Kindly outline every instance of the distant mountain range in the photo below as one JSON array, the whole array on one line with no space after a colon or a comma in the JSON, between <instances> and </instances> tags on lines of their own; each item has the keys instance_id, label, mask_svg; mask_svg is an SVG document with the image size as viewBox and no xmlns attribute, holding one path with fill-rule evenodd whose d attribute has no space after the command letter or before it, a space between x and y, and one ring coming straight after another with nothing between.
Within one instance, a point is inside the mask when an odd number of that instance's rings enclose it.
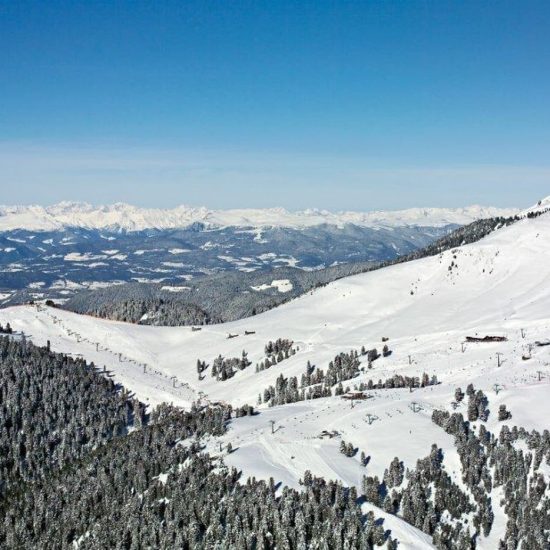
<instances>
[{"instance_id":1,"label":"distant mountain range","mask_svg":"<svg viewBox=\"0 0 550 550\"><path fill-rule=\"evenodd\" d=\"M349 224L367 228L421 227L441 227L449 225L464 225L478 219L514 215L518 210L476 206L452 209L440 208L418 208L396 211L340 212L312 209L296 212L290 212L282 208L260 209L210 210L204 207L179 206L173 209L147 209L121 203L105 206L93 206L86 203L62 202L52 206L0 206L0 231L23 229L35 231L53 231L68 228L80 228L119 231L139 231L149 229L178 229L200 224L207 228L234 227L261 228L268 227L303 228L322 225L342 227Z\"/></svg>"},{"instance_id":2,"label":"distant mountain range","mask_svg":"<svg viewBox=\"0 0 550 550\"><path fill-rule=\"evenodd\" d=\"M61 203L52 207L32 206L0 207L0 305L50 299L61 302L84 290L103 288L129 282L155 284L177 290L189 280L224 272L264 272L283 267L293 267L308 271L349 263L388 261L411 253L428 245L459 227L481 218L503 218L517 211L476 206L460 209L415 209L402 211L361 213L355 212L335 213L313 210L291 213L283 209L210 211L204 208L179 207L172 210L141 209L123 204L101 207L77 203Z\"/></svg>"}]
</instances>

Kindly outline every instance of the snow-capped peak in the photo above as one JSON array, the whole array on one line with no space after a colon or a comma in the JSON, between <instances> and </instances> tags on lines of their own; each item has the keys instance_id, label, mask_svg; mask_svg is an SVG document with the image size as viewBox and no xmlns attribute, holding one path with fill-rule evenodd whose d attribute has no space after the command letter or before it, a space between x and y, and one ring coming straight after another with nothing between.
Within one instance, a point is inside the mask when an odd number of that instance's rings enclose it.
<instances>
[{"instance_id":1,"label":"snow-capped peak","mask_svg":"<svg viewBox=\"0 0 550 550\"><path fill-rule=\"evenodd\" d=\"M124 203L100 206L94 206L88 203L64 201L48 207L35 205L25 206L0 206L0 231L17 229L40 230L58 230L68 227L133 231L148 229L170 229L186 227L198 221L210 227L278 227L301 228L325 224L339 226L353 224L364 227L442 226L450 224L462 225L483 218L514 215L517 209L502 209L475 205L463 208L414 208L400 211L332 212L326 210L308 209L303 211L291 212L283 208L254 209L212 210L202 207L191 207L182 205L172 209L141 208Z\"/></svg>"}]
</instances>

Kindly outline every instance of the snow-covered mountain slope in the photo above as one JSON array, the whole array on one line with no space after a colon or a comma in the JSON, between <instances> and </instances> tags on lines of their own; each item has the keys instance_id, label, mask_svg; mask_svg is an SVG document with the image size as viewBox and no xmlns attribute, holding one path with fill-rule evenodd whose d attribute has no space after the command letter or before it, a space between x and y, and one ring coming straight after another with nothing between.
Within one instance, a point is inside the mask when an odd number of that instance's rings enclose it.
<instances>
[{"instance_id":1,"label":"snow-covered mountain slope","mask_svg":"<svg viewBox=\"0 0 550 550\"><path fill-rule=\"evenodd\" d=\"M73 228L56 231L37 231L17 230L0 233L0 295L5 293L13 302L24 303L33 300L53 299L57 303L84 289L111 286L126 282L159 283L165 286L181 286L183 281L222 272L258 273L286 266L293 266L305 271L316 271L326 266L351 263L391 260L422 248L447 235L458 226L430 227L370 228L347 225L342 228L326 225L299 229L279 228L244 229L240 228L208 228L193 226L182 229L131 231L114 231ZM249 286L258 286L252 281Z\"/></svg>"},{"instance_id":2,"label":"snow-covered mountain slope","mask_svg":"<svg viewBox=\"0 0 550 550\"><path fill-rule=\"evenodd\" d=\"M10 308L0 311L0 319L10 319L37 336L49 327L53 314L84 335L88 333L123 352L131 350L137 357L166 368L183 379L188 378L199 391L204 391L215 399L222 398L230 387L233 401L251 402L257 399L256 387L264 387L279 367L256 375L250 369L223 383L213 382L207 377L202 383L196 382L195 363L197 358L210 359L214 352L233 357L246 348L253 363L263 358L264 343L279 337L292 338L301 348L300 353L283 363L285 375L292 373L292 364L302 366L308 358L321 363L333 358L335 352L348 350L352 347L375 345L383 335L390 337L392 342L418 339L413 348L423 347L422 335L429 335L429 341L439 338L439 334L455 334L459 341L465 333L536 323L547 320L546 300L550 300L550 215L522 220L511 226L497 231L479 242L431 257L340 280L267 313L236 322L204 327L194 333L189 327L175 328L146 327L103 321L58 310L35 311L32 307ZM233 393L233 386L251 386L240 383L249 378L255 381L254 388ZM238 333L240 337L227 340L227 333ZM255 334L244 337L244 330L255 330Z\"/></svg>"},{"instance_id":3,"label":"snow-covered mountain slope","mask_svg":"<svg viewBox=\"0 0 550 550\"><path fill-rule=\"evenodd\" d=\"M476 206L452 209L436 208L415 208L401 211L343 212L334 213L324 210L311 209L299 212L290 212L282 208L260 209L212 210L203 207L197 208L182 206L172 209L145 209L122 203L96 207L86 203L63 202L49 207L35 206L0 206L0 231L20 229L47 231L58 230L68 227L136 231L153 228L168 229L187 227L195 223L200 223L210 227L279 227L302 228L326 224L338 226L352 224L363 227L388 227L421 226L439 227L451 224L462 225L483 218L514 215L518 210Z\"/></svg>"},{"instance_id":4,"label":"snow-covered mountain slope","mask_svg":"<svg viewBox=\"0 0 550 550\"><path fill-rule=\"evenodd\" d=\"M257 397L281 375L302 377L307 361L324 370L337 354L353 349L382 347L381 337L387 337L392 354L379 359L357 377L343 384L352 387L362 382L384 380L396 374L419 377L424 372L437 375L440 385L414 389L381 389L368 391L372 398L354 403L336 396L269 408L262 407L260 415L235 420L224 440L237 449L225 459L250 475L269 477L295 487L307 468L317 475L339 479L349 485L357 485L364 474L381 476L395 455L409 467L429 453L432 442L444 450L446 472L463 488L459 459L451 437L430 420L433 409L452 410L455 388L473 384L488 396L490 413L485 427L497 435L502 424L497 420L498 405L505 404L512 414L511 424L541 431L549 427L550 347L534 345L550 338L550 213L502 228L479 242L434 256L337 281L264 314L232 323L204 327L199 332L187 327L175 328L145 327L105 321L48 308L27 306L0 310L0 321L28 334L38 345L50 340L53 349L81 355L109 369L117 379L151 404L167 400L186 405L198 398L227 401L235 405L256 404ZM198 381L196 363L198 358L212 365L215 356L240 357L244 348L253 364L226 381L217 381L207 368L204 379ZM255 372L254 364L265 358L264 344L279 337L293 339L298 353L266 370ZM385 517L385 524L396 533L404 548L430 548L430 539L394 516ZM478 539L478 548L495 549L507 522L497 492L493 493L494 526L489 537ZM340 440L351 442L371 458L366 469L357 457L349 458L339 452ZM464 343L467 336L502 335L507 341L484 343ZM320 438L322 430L339 432L335 438ZM217 453L218 441L211 440L209 450ZM467 405L462 401L456 410L465 414Z\"/></svg>"}]
</instances>

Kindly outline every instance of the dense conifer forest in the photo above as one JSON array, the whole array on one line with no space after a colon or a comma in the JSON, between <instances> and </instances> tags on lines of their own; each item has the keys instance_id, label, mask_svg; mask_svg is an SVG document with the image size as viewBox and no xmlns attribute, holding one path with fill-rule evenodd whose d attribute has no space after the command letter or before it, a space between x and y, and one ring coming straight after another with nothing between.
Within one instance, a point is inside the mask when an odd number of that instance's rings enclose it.
<instances>
[{"instance_id":1,"label":"dense conifer forest","mask_svg":"<svg viewBox=\"0 0 550 550\"><path fill-rule=\"evenodd\" d=\"M306 476L302 492L285 488L277 492L276 483L241 479L240 473L203 453L202 435L222 435L231 417L252 413L253 409L195 408L189 412L164 404L147 414L143 405L92 364L3 336L0 340L0 364L1 374L0 405L1 445L0 546L7 548L226 548L368 548L391 540L370 515L362 516L355 489L347 489L340 484Z\"/></svg>"},{"instance_id":2,"label":"dense conifer forest","mask_svg":"<svg viewBox=\"0 0 550 550\"><path fill-rule=\"evenodd\" d=\"M381 479L366 474L360 488L348 487L304 473L299 491L278 485L273 478L267 482L244 478L240 472L225 465L224 456L234 451L229 442L218 456L207 455L204 438L223 435L233 418L255 413L253 407L195 406L188 412L165 403L149 411L124 388L114 383L107 372L89 363L10 336L0 337L0 526L0 546L9 549L48 548L202 548L289 549L398 547L397 542L372 513L364 513L361 504L366 501L430 535L437 549L476 549L478 538L490 535L495 519L495 494L500 494L507 524L498 549L549 549L550 499L543 473L550 464L550 433L529 432L503 423L499 435L486 430L488 397L471 385L454 393L458 402L467 398L467 419L460 413L434 410L431 421L453 437L460 462L462 486L455 483L445 468L443 451L434 444L429 455L410 469L396 456ZM359 358L370 353L353 351L336 355L323 379L333 385L349 378L359 366ZM365 385L365 389L416 387L438 383L436 377L425 375L408 379L400 377ZM270 400L283 405L298 399L298 380L280 378ZM365 450L342 440L339 450L352 461L359 452L364 467L370 462ZM510 420L510 412L500 407L499 421Z\"/></svg>"}]
</instances>

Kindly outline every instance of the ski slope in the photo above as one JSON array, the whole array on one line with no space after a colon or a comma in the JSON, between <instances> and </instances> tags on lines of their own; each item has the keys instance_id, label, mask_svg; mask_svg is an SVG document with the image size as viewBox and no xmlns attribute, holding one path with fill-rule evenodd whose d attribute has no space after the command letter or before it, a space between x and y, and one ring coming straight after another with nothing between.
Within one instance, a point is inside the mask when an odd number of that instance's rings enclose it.
<instances>
[{"instance_id":1,"label":"ski slope","mask_svg":"<svg viewBox=\"0 0 550 550\"><path fill-rule=\"evenodd\" d=\"M306 468L316 475L342 480L347 485L359 485L364 474L381 476L395 455L410 467L429 453L432 442L444 449L446 471L462 486L459 463L451 437L429 420L434 407L451 410L455 387L472 384L488 396L490 413L487 430L500 431L496 413L503 402L512 414L512 424L542 431L547 428L550 415L550 347L531 347L536 342L550 339L550 213L500 229L479 242L431 257L339 280L262 315L193 332L190 327L147 327L107 321L40 306L23 306L0 310L0 323L10 322L14 329L23 331L39 345L50 339L52 349L79 355L101 366L143 400L153 405L166 400L188 407L195 400L256 405L258 395L280 375L300 377L308 361L324 370L336 354L361 347L382 349L381 337L387 337L392 354L374 362L374 367L347 383L350 387L362 381L385 379L396 373L408 375L436 374L441 384L417 390L395 389L369 391L371 399L353 404L336 396L270 408L260 407L261 415L234 420L224 438L209 441L209 450L216 455L220 444L231 442L235 452L224 456L227 462L258 478L272 477L277 481L297 488ZM197 358L210 364L216 356L239 357L244 348L253 364L227 381L216 381L207 369L205 378L199 382L196 369ZM432 539L397 518L375 510L404 548L430 548ZM291 338L300 351L269 369L256 374L254 365L264 358L264 344L278 338ZM500 498L494 498L495 524L490 536L478 542L478 548L495 548L506 521L498 504ZM339 452L340 440L350 441L371 458L366 467L360 464L358 455L350 459ZM506 342L464 343L466 336L506 335ZM335 438L320 438L322 430L339 432ZM465 414L465 402L456 409ZM367 413L377 418L369 424Z\"/></svg>"}]
</instances>

